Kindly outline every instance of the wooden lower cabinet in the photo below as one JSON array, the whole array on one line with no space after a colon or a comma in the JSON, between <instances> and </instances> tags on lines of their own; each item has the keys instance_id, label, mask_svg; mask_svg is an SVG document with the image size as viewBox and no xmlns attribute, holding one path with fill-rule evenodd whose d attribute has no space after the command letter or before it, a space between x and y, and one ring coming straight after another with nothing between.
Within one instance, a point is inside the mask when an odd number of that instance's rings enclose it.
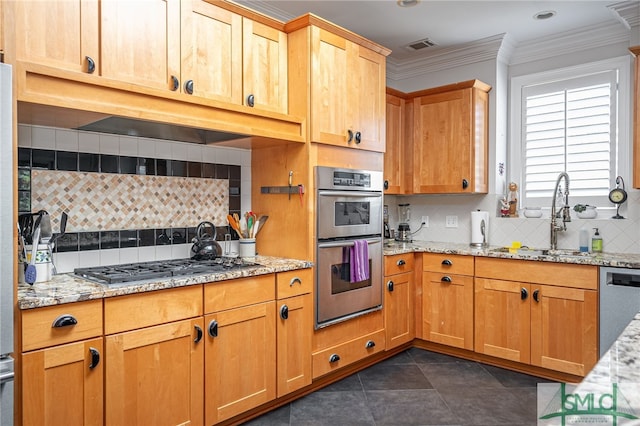
<instances>
[{"instance_id":1,"label":"wooden lower cabinet","mask_svg":"<svg viewBox=\"0 0 640 426\"><path fill-rule=\"evenodd\" d=\"M477 274L492 276L488 278L476 277L475 282L475 352L578 376L585 376L598 360L598 309L597 268L589 266L550 264L541 266L539 262L518 261L508 264L504 260L488 259L477 259L476 264ZM566 271L561 275L552 275L549 270ZM514 280L499 279L499 275L506 277L513 275ZM551 285L551 281L557 281L562 285ZM546 283L535 283L539 280Z\"/></svg>"},{"instance_id":2,"label":"wooden lower cabinet","mask_svg":"<svg viewBox=\"0 0 640 426\"><path fill-rule=\"evenodd\" d=\"M22 392L22 424L27 425L91 425L102 424L103 412L103 337L61 345L25 353L22 356L22 375L23 379Z\"/></svg>"},{"instance_id":3,"label":"wooden lower cabinet","mask_svg":"<svg viewBox=\"0 0 640 426\"><path fill-rule=\"evenodd\" d=\"M473 281L474 261L472 256L425 253L423 257L422 296L422 338L428 341L464 349L473 350L474 321L473 309L474 303Z\"/></svg>"},{"instance_id":4,"label":"wooden lower cabinet","mask_svg":"<svg viewBox=\"0 0 640 426\"><path fill-rule=\"evenodd\" d=\"M399 255L385 256L384 303L383 302L386 340L386 349L388 350L414 340L415 335L414 307L415 293L413 274L414 262L414 253L408 253Z\"/></svg>"},{"instance_id":5,"label":"wooden lower cabinet","mask_svg":"<svg viewBox=\"0 0 640 426\"><path fill-rule=\"evenodd\" d=\"M304 295L278 300L277 309L278 316L276 333L277 351L277 398L311 384L312 380L311 353L313 322L313 297L310 293Z\"/></svg>"},{"instance_id":6,"label":"wooden lower cabinet","mask_svg":"<svg viewBox=\"0 0 640 426\"><path fill-rule=\"evenodd\" d=\"M210 425L220 422L274 399L276 395L276 344L275 340L276 326L275 300L204 315L207 328L205 382L205 424Z\"/></svg>"},{"instance_id":7,"label":"wooden lower cabinet","mask_svg":"<svg viewBox=\"0 0 640 426\"><path fill-rule=\"evenodd\" d=\"M203 423L203 362L204 358L203 319L199 317L112 335L105 337L106 354L105 371L106 375L105 398L107 410L105 410L105 424L110 425L139 424L170 425L188 424L199 425Z\"/></svg>"}]
</instances>

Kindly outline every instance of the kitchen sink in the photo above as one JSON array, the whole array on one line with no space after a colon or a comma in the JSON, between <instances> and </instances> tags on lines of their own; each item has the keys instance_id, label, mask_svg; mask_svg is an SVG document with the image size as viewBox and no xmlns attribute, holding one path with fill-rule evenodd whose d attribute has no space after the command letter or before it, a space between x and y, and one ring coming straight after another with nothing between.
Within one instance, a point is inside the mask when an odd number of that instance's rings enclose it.
<instances>
[{"instance_id":1,"label":"kitchen sink","mask_svg":"<svg viewBox=\"0 0 640 426\"><path fill-rule=\"evenodd\" d=\"M489 250L490 253L497 253L514 254L520 256L525 256L536 257L540 256L563 257L588 257L592 254L588 252L581 252L576 250L558 249L553 250L549 249L533 249L524 247L517 249L506 247L501 247Z\"/></svg>"}]
</instances>

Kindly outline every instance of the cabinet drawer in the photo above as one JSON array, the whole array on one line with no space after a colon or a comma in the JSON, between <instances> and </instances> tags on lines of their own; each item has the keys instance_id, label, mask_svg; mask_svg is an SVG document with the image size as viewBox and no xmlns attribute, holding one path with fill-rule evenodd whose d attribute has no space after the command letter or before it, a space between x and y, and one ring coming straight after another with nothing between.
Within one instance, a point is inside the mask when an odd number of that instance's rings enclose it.
<instances>
[{"instance_id":1,"label":"cabinet drawer","mask_svg":"<svg viewBox=\"0 0 640 426\"><path fill-rule=\"evenodd\" d=\"M93 301L79 302L21 311L22 327L22 352L76 341L101 336L103 332L102 300L91 300Z\"/></svg>"},{"instance_id":2,"label":"cabinet drawer","mask_svg":"<svg viewBox=\"0 0 640 426\"><path fill-rule=\"evenodd\" d=\"M281 299L300 295L310 293L313 288L313 269L303 269L286 272L277 273L276 277L277 289L277 299Z\"/></svg>"},{"instance_id":3,"label":"cabinet drawer","mask_svg":"<svg viewBox=\"0 0 640 426\"><path fill-rule=\"evenodd\" d=\"M361 337L348 341L313 354L313 377L314 379L341 368L381 351L385 351L385 330L380 330ZM374 346L368 347L369 342L373 342Z\"/></svg>"},{"instance_id":4,"label":"cabinet drawer","mask_svg":"<svg viewBox=\"0 0 640 426\"><path fill-rule=\"evenodd\" d=\"M181 320L203 315L202 304L202 285L163 290L145 293L128 295L105 299L105 335Z\"/></svg>"},{"instance_id":5,"label":"cabinet drawer","mask_svg":"<svg viewBox=\"0 0 640 426\"><path fill-rule=\"evenodd\" d=\"M474 256L444 254L432 253L423 253L423 271L427 271L451 274L466 275L474 275Z\"/></svg>"},{"instance_id":6,"label":"cabinet drawer","mask_svg":"<svg viewBox=\"0 0 640 426\"><path fill-rule=\"evenodd\" d=\"M204 290L204 309L205 313L217 312L229 309L275 300L275 274L268 274L254 277L217 282L206 284Z\"/></svg>"},{"instance_id":7,"label":"cabinet drawer","mask_svg":"<svg viewBox=\"0 0 640 426\"><path fill-rule=\"evenodd\" d=\"M584 265L535 261L493 258L477 257L476 277L479 277L533 283L597 290L598 286L598 267L594 265Z\"/></svg>"},{"instance_id":8,"label":"cabinet drawer","mask_svg":"<svg viewBox=\"0 0 640 426\"><path fill-rule=\"evenodd\" d=\"M384 276L393 275L406 272L411 272L414 268L414 253L407 253L405 254L394 255L384 256Z\"/></svg>"}]
</instances>

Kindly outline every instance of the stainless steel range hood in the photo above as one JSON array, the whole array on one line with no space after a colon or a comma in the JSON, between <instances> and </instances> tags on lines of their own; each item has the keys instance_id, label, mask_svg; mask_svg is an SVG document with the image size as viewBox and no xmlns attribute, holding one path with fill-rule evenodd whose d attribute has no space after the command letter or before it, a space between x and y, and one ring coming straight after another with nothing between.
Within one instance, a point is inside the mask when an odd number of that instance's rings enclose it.
<instances>
[{"instance_id":1,"label":"stainless steel range hood","mask_svg":"<svg viewBox=\"0 0 640 426\"><path fill-rule=\"evenodd\" d=\"M248 135L224 132L188 127L180 125L155 122L114 116L110 116L103 119L84 125L77 127L78 130L150 138L204 144L208 144L246 138Z\"/></svg>"}]
</instances>

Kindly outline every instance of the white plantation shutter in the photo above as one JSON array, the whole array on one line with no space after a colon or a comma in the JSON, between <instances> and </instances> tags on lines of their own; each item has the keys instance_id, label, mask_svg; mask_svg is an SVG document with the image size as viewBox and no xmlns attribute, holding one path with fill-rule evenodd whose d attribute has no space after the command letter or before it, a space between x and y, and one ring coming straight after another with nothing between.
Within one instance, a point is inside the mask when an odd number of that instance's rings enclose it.
<instances>
[{"instance_id":1,"label":"white plantation shutter","mask_svg":"<svg viewBox=\"0 0 640 426\"><path fill-rule=\"evenodd\" d=\"M608 205L607 198L611 183L616 177L617 123L617 72L613 70L549 83L524 86L522 96L523 185L521 196L525 205L540 205L551 199L559 172L567 172L570 178L570 196L572 205L578 202L596 205Z\"/></svg>"}]
</instances>

